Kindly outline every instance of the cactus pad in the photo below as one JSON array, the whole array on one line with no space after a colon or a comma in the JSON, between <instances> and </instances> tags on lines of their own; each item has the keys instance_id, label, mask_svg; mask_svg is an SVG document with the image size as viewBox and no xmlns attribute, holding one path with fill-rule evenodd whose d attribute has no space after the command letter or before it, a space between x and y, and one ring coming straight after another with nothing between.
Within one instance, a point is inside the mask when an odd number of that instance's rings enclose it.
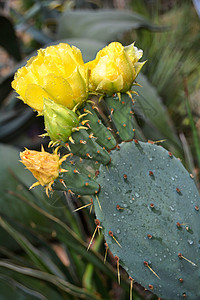
<instances>
[{"instance_id":1,"label":"cactus pad","mask_svg":"<svg viewBox=\"0 0 200 300\"><path fill-rule=\"evenodd\" d=\"M108 166L101 166L98 182L101 186L101 190L98 196L102 209L94 201L96 216L102 227L108 245L113 254L119 257L120 262L134 280L164 299L177 300L185 298L193 300L200 299L200 287L199 283L200 277L200 198L193 179L183 166L180 161L162 147L152 144L135 141L121 144L121 149L111 152L112 161Z\"/></svg>"},{"instance_id":2,"label":"cactus pad","mask_svg":"<svg viewBox=\"0 0 200 300\"><path fill-rule=\"evenodd\" d=\"M97 143L101 146L106 148L107 149L113 149L116 145L116 141L113 136L109 128L105 127L103 123L99 118L98 113L98 107L96 112L95 107L95 105L93 109L89 104L86 104L83 111L84 113L84 110L92 112L90 113L92 114L88 113L83 119L83 120L86 119L88 120L89 128L87 132L90 134L93 134L95 138Z\"/></svg>"},{"instance_id":3,"label":"cactus pad","mask_svg":"<svg viewBox=\"0 0 200 300\"><path fill-rule=\"evenodd\" d=\"M125 94L121 94L121 99L122 100L118 99L118 96L114 97L105 97L105 102L107 105L109 109L110 113L110 118L113 122L117 129L117 132L122 141L127 141L133 139L134 135L133 113L132 108L133 110L133 105L131 100L129 96Z\"/></svg>"}]
</instances>

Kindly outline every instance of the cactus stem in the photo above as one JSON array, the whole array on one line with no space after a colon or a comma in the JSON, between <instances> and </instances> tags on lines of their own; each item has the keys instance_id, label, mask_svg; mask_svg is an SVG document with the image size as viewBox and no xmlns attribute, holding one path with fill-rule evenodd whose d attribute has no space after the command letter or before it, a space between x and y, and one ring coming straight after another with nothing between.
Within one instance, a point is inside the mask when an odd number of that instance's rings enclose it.
<instances>
[{"instance_id":1,"label":"cactus stem","mask_svg":"<svg viewBox=\"0 0 200 300\"><path fill-rule=\"evenodd\" d=\"M74 210L72 211L75 212L85 208L89 206L92 206L93 205L93 201L91 201L91 202ZM91 198L91 200L92 200L92 199ZM91 208L90 207L90 209L91 209Z\"/></svg>"},{"instance_id":2,"label":"cactus stem","mask_svg":"<svg viewBox=\"0 0 200 300\"><path fill-rule=\"evenodd\" d=\"M87 250L88 251L92 243L96 233L96 231L100 229L101 228L103 227L100 226L100 222L97 218L95 221L96 227L93 234L89 244Z\"/></svg>"},{"instance_id":3,"label":"cactus stem","mask_svg":"<svg viewBox=\"0 0 200 300\"><path fill-rule=\"evenodd\" d=\"M160 278L152 268L150 267L148 262L146 261L144 261L144 265L149 268L150 272L151 271L159 280Z\"/></svg>"},{"instance_id":4,"label":"cactus stem","mask_svg":"<svg viewBox=\"0 0 200 300\"><path fill-rule=\"evenodd\" d=\"M98 196L96 194L96 198L100 209L101 211L102 209Z\"/></svg>"},{"instance_id":5,"label":"cactus stem","mask_svg":"<svg viewBox=\"0 0 200 300\"><path fill-rule=\"evenodd\" d=\"M130 283L130 300L134 299L133 298L132 296L133 284L133 279L130 275L129 277Z\"/></svg>"},{"instance_id":6,"label":"cactus stem","mask_svg":"<svg viewBox=\"0 0 200 300\"><path fill-rule=\"evenodd\" d=\"M114 236L112 231L109 231L109 234L114 240L118 245L118 246L122 248L122 247L115 237Z\"/></svg>"},{"instance_id":7,"label":"cactus stem","mask_svg":"<svg viewBox=\"0 0 200 300\"><path fill-rule=\"evenodd\" d=\"M193 265L193 266L197 266L197 265L185 257L180 253L178 253L178 257L181 259L183 259L187 261Z\"/></svg>"},{"instance_id":8,"label":"cactus stem","mask_svg":"<svg viewBox=\"0 0 200 300\"><path fill-rule=\"evenodd\" d=\"M119 257L117 256L115 256L115 260L117 264L117 268L118 278L118 282L120 286L120 276L119 263Z\"/></svg>"},{"instance_id":9,"label":"cactus stem","mask_svg":"<svg viewBox=\"0 0 200 300\"><path fill-rule=\"evenodd\" d=\"M104 260L104 264L105 264L107 256L108 250L109 248L107 243L104 244L106 248L105 253Z\"/></svg>"}]
</instances>

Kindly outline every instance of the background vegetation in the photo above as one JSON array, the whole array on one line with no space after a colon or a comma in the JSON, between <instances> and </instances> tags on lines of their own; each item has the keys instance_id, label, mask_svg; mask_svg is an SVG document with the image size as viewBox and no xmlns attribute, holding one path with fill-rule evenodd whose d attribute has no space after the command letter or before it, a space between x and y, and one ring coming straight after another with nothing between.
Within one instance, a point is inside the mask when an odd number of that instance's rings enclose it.
<instances>
[{"instance_id":1,"label":"background vegetation","mask_svg":"<svg viewBox=\"0 0 200 300\"><path fill-rule=\"evenodd\" d=\"M94 229L94 212L90 213L90 207L75 213L71 211L84 204L85 199L77 199L65 193L54 193L54 198L47 198L42 189L28 190L33 181L32 175L27 172L19 161L19 151L25 147L39 150L41 143L48 145L48 140L37 137L44 132L43 118L35 118L35 113L18 100L10 85L16 69L25 64L28 58L35 54L38 48L63 41L81 48L85 61L93 59L97 51L112 41L120 41L124 46L136 41L136 46L144 50L144 58L148 60L137 80L143 87L137 89L139 95L136 99L135 108L135 117L136 137L142 140L164 140L163 145L181 159L186 168L195 176L197 186L199 182L200 152L199 138L200 134L200 49L199 45L200 31L199 17L193 4L197 1L183 0L128 0L86 1L82 0L48 1L26 0L22 1L0 1L0 59L0 155L1 160L0 177L0 299L49 299L129 299L130 284L126 272L121 269L122 279L121 287L117 283L116 262L108 250L107 261L104 265L105 248L102 234L97 237L90 251L85 251ZM135 283L133 289L133 299L158 299Z\"/></svg>"}]
</instances>

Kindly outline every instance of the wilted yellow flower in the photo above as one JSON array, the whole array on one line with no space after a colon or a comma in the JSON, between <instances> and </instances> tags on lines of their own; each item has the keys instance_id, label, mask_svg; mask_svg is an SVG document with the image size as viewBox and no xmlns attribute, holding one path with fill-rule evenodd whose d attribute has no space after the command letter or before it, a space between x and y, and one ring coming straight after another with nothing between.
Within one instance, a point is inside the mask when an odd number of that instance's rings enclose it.
<instances>
[{"instance_id":1,"label":"wilted yellow flower","mask_svg":"<svg viewBox=\"0 0 200 300\"><path fill-rule=\"evenodd\" d=\"M63 156L60 160L60 157L57 152L59 148L56 148L53 154L46 152L42 146L42 151L26 150L20 153L21 161L26 167L29 171L31 171L33 175L38 181L31 186L30 189L34 187L39 185L46 186L46 193L48 196L48 191L53 189L52 188L52 183L53 185L55 179L58 178L60 172L66 172L68 171L60 168L60 167L62 163L70 154Z\"/></svg>"},{"instance_id":2,"label":"wilted yellow flower","mask_svg":"<svg viewBox=\"0 0 200 300\"><path fill-rule=\"evenodd\" d=\"M38 55L32 58L28 61L26 66L21 68L16 72L12 86L20 96L19 98L41 114L43 110L43 98L49 98L55 102L63 105L71 109L78 103L81 103L87 99L88 93L88 72L83 61L81 51L77 48L73 46L71 47L67 44L61 43L57 45L38 50Z\"/></svg>"},{"instance_id":3,"label":"wilted yellow flower","mask_svg":"<svg viewBox=\"0 0 200 300\"><path fill-rule=\"evenodd\" d=\"M91 61L86 64L89 68L89 91L94 92L105 94L106 93L110 95L114 93L124 93L130 90L133 83L145 62L137 62L143 56L143 51L136 48L133 44L127 47L123 47L121 43L113 42L98 52L95 60Z\"/></svg>"}]
</instances>

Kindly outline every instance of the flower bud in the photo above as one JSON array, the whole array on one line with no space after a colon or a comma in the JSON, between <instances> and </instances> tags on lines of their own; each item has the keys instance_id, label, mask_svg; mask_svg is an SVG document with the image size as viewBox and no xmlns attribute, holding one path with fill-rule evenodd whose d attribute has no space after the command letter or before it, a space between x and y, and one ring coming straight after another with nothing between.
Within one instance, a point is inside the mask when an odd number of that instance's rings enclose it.
<instances>
[{"instance_id":1,"label":"flower bud","mask_svg":"<svg viewBox=\"0 0 200 300\"><path fill-rule=\"evenodd\" d=\"M89 69L89 89L91 92L111 95L114 93L118 93L120 92L125 93L131 89L132 85L144 63L138 63L138 60L142 57L143 51L138 49L132 45L128 47L123 47L119 42L113 42L98 52L95 60L91 61L86 64Z\"/></svg>"},{"instance_id":2,"label":"flower bud","mask_svg":"<svg viewBox=\"0 0 200 300\"><path fill-rule=\"evenodd\" d=\"M55 102L63 105L72 110L77 103L81 103L87 99L88 95L88 72L83 61L81 51L77 48L73 46L71 47L67 44L61 43L57 45L38 50L38 55L30 59L27 63L27 65L21 68L16 72L12 86L20 96L19 98L41 114L43 111L43 100L49 98Z\"/></svg>"},{"instance_id":3,"label":"flower bud","mask_svg":"<svg viewBox=\"0 0 200 300\"><path fill-rule=\"evenodd\" d=\"M26 150L20 153L21 161L26 167L29 171L31 171L33 175L38 181L31 186L30 189L34 187L39 185L46 186L46 193L48 196L48 191L53 189L52 188L52 183L53 185L55 179L59 177L59 172L66 172L68 171L60 168L60 167L62 163L66 158L68 155L63 156L61 160L59 155L57 154L58 148L55 149L54 153L49 153L45 151L43 147L42 146L42 151Z\"/></svg>"},{"instance_id":4,"label":"flower bud","mask_svg":"<svg viewBox=\"0 0 200 300\"><path fill-rule=\"evenodd\" d=\"M56 103L49 99L44 99L44 107L43 111L45 124L45 128L48 133L49 136L53 142L60 141L66 142L71 135L74 130L74 128L77 128L79 124L79 120L78 117L75 112L62 105Z\"/></svg>"}]
</instances>

